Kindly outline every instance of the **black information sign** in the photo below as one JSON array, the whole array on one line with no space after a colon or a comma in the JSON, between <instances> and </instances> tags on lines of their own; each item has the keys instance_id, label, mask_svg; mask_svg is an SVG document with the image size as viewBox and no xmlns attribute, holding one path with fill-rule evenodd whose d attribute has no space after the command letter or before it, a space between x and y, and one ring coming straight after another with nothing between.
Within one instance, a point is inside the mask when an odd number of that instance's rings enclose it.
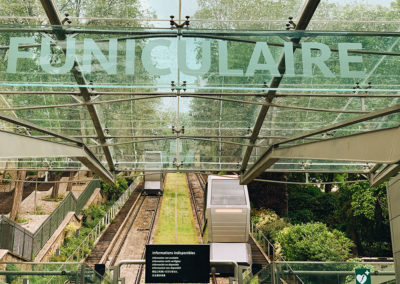
<instances>
[{"instance_id":1,"label":"black information sign","mask_svg":"<svg viewBox=\"0 0 400 284\"><path fill-rule=\"evenodd\" d=\"M209 283L210 261L210 250L209 245L146 245L146 258L145 281L147 283Z\"/></svg>"}]
</instances>

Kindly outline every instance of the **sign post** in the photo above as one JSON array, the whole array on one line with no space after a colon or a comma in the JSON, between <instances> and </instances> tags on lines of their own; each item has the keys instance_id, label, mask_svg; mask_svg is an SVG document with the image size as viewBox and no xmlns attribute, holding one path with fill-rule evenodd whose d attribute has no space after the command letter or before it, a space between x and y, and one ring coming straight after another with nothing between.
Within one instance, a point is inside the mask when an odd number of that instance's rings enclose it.
<instances>
[{"instance_id":1,"label":"sign post","mask_svg":"<svg viewBox=\"0 0 400 284\"><path fill-rule=\"evenodd\" d=\"M146 245L146 258L145 281L147 283L209 283L210 263L210 252L209 245Z\"/></svg>"},{"instance_id":2,"label":"sign post","mask_svg":"<svg viewBox=\"0 0 400 284\"><path fill-rule=\"evenodd\" d=\"M357 268L359 269L355 269L356 283L357 284L371 284L371 279L370 270L365 268Z\"/></svg>"}]
</instances>

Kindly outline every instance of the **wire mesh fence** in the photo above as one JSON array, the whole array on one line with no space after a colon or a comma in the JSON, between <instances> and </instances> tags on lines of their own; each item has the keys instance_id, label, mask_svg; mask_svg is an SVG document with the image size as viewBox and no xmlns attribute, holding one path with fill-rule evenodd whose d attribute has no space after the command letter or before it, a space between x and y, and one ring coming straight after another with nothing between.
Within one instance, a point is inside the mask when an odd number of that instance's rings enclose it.
<instances>
[{"instance_id":1,"label":"wire mesh fence","mask_svg":"<svg viewBox=\"0 0 400 284\"><path fill-rule=\"evenodd\" d=\"M100 180L92 180L87 186L78 198L77 198L70 192L53 212L49 216L36 231L35 233L30 232L15 222L3 215L0 218L0 248L9 250L14 253L31 260L44 246L54 233L69 212L73 211L77 214L79 214L94 192L96 188L100 187Z\"/></svg>"}]
</instances>

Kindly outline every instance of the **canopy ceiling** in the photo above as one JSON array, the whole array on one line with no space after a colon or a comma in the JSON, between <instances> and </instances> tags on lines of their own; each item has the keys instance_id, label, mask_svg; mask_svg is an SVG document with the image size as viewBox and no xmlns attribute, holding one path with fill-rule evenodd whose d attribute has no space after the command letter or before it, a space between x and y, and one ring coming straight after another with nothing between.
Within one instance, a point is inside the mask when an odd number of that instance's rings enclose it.
<instances>
[{"instance_id":1,"label":"canopy ceiling","mask_svg":"<svg viewBox=\"0 0 400 284\"><path fill-rule=\"evenodd\" d=\"M145 152L150 151L162 152L162 170L225 171L245 172L258 165L260 157L271 147L284 142L284 147L399 127L400 58L398 24L394 19L399 10L393 3L391 9L361 4L344 6L316 1L264 1L270 4L269 12L263 10L262 1L182 1L173 1L163 10L152 5L165 5L165 1L144 3L133 1L94 1L92 6L72 1L41 0L28 3L18 1L0 2L0 112L7 120L1 125L3 130L52 141L72 143L62 137L72 138L86 145L109 171L145 170ZM386 163L309 159L281 159L265 170L272 171L377 173L386 167ZM76 169L82 166L80 162L67 158L24 159L15 160L15 167L32 169L52 167L56 169ZM176 25L171 28L167 14L175 16ZM190 16L188 28L184 23L186 14ZM367 116L389 108L393 110ZM21 124L21 120L30 123L31 127ZM362 8L364 13L353 15ZM288 17L294 20L288 24ZM69 17L60 15L67 12Z\"/></svg>"}]
</instances>

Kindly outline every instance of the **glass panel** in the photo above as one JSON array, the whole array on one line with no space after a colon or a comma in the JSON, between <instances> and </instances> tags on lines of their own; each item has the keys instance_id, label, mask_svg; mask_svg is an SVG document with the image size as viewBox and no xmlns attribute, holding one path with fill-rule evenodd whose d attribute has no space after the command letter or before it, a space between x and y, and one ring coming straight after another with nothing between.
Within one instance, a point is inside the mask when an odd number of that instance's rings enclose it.
<instances>
[{"instance_id":1,"label":"glass panel","mask_svg":"<svg viewBox=\"0 0 400 284\"><path fill-rule=\"evenodd\" d=\"M61 284L70 282L79 283L112 283L111 277L109 275L109 270L103 278L91 268L85 264L79 263L44 263L2 262L0 265L0 279L6 283L25 283L25 281L31 283L54 283Z\"/></svg>"},{"instance_id":2,"label":"glass panel","mask_svg":"<svg viewBox=\"0 0 400 284\"><path fill-rule=\"evenodd\" d=\"M322 262L320 263L316 262L312 263L290 262L284 263L277 263L277 275L287 281L293 277L292 271L303 283L327 283L331 284L338 283L355 283L355 268L366 268L370 270L371 274L371 283L394 283L395 278L394 271L394 265L392 262L384 263L362 263L344 262L340 263L336 262L328 263L330 262ZM301 271L303 272L296 274L296 271ZM374 275L376 271L378 275Z\"/></svg>"},{"instance_id":3,"label":"glass panel","mask_svg":"<svg viewBox=\"0 0 400 284\"><path fill-rule=\"evenodd\" d=\"M66 40L57 40L55 28L50 26L0 26L0 110L61 134L79 139L89 147L103 164L107 164L102 148L108 146L118 169L145 169L144 152L149 151L161 151L163 156L162 169L238 171L260 112L267 113L249 162L250 167L272 145L278 141L370 112L398 104L400 56L398 33L361 32L283 31L239 30L226 30L232 26L220 26L211 30L199 29L123 28L119 25L104 27L65 26ZM400 119L398 113L288 143L287 146L398 126ZM312 170L346 170L363 171L367 164L334 163L329 161L312 162ZM59 142L63 141L37 131L6 123L1 125L2 129ZM306 161L279 161L271 170L300 170ZM198 19L199 26L206 9L205 2L199 2L191 8L182 8ZM277 13L287 5L297 12L302 2L273 4ZM228 23L222 15L226 11L221 11L210 18L223 25ZM89 17L104 17L102 10L87 11ZM67 167L70 161L54 159L57 167ZM245 20L244 14L232 15L231 20ZM92 120L97 116L101 123L96 129ZM88 111L88 105L93 105L95 110ZM43 160L31 160L39 165ZM177 8L171 3L171 12ZM103 132L105 141L98 136ZM122 15L110 13L117 18ZM280 60L285 55L285 64Z\"/></svg>"},{"instance_id":4,"label":"glass panel","mask_svg":"<svg viewBox=\"0 0 400 284\"><path fill-rule=\"evenodd\" d=\"M227 180L213 180L212 182L211 205L246 205L246 202L244 186L239 184L238 180L231 181Z\"/></svg>"}]
</instances>

